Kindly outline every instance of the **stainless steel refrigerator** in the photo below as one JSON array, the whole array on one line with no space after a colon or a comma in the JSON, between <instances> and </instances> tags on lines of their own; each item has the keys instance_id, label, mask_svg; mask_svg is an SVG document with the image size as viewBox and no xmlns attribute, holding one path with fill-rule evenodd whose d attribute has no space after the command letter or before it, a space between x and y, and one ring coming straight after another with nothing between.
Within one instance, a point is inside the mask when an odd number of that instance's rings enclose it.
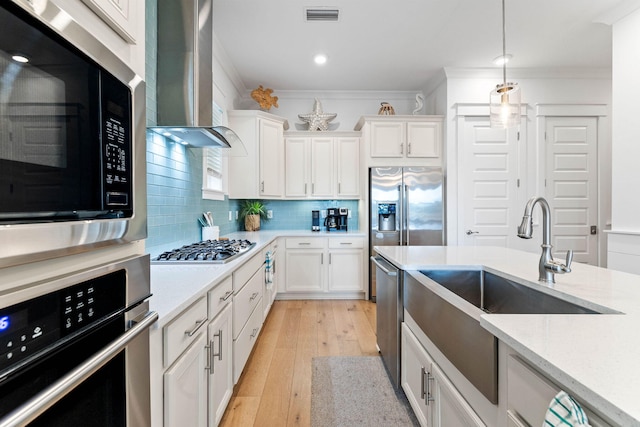
<instances>
[{"instance_id":1,"label":"stainless steel refrigerator","mask_svg":"<svg viewBox=\"0 0 640 427\"><path fill-rule=\"evenodd\" d=\"M369 196L370 206L369 213L370 235L369 243L370 257L376 255L373 246L421 245L439 246L444 244L444 222L443 177L442 169L433 167L376 167L369 170ZM371 263L370 270L370 295L372 300L376 300L376 276L375 264Z\"/></svg>"}]
</instances>

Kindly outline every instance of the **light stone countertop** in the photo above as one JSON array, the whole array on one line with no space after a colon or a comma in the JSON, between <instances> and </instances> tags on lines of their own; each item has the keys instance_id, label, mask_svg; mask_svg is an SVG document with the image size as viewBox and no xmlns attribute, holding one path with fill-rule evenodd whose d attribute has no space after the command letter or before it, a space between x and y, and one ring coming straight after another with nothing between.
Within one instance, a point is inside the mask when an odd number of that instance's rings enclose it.
<instances>
[{"instance_id":1,"label":"light stone countertop","mask_svg":"<svg viewBox=\"0 0 640 427\"><path fill-rule=\"evenodd\" d=\"M622 426L640 426L640 276L573 262L571 274L555 275L556 283L550 285L538 282L538 254L496 247L376 247L377 252L398 267L406 271L433 268L482 268L536 289L597 310L608 308L609 313L617 311L621 314L524 315L512 314L482 314L480 323L483 327L523 356L541 371L593 409Z\"/></svg>"},{"instance_id":2,"label":"light stone countertop","mask_svg":"<svg viewBox=\"0 0 640 427\"><path fill-rule=\"evenodd\" d=\"M159 313L159 319L153 328L161 328L172 320L175 316L183 311L230 275L254 255L260 252L275 239L281 237L366 237L365 232L353 231L313 232L309 230L278 230L272 231L238 232L223 236L232 239L246 239L257 243L254 247L243 255L225 264L151 264L151 291L153 295L150 301L150 309Z\"/></svg>"}]
</instances>

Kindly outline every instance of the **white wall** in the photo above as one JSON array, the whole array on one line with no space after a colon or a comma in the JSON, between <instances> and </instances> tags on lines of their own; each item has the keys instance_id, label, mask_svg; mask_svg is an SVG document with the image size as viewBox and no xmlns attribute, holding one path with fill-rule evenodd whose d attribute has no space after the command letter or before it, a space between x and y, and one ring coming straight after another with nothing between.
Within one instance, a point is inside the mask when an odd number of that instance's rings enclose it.
<instances>
[{"instance_id":1,"label":"white wall","mask_svg":"<svg viewBox=\"0 0 640 427\"><path fill-rule=\"evenodd\" d=\"M613 23L613 47L612 70L613 79L612 92L613 101L612 116L612 231L609 237L609 268L640 274L640 199L637 195L640 181L640 122L638 118L638 99L640 99L640 49L640 10L636 10Z\"/></svg>"}]
</instances>

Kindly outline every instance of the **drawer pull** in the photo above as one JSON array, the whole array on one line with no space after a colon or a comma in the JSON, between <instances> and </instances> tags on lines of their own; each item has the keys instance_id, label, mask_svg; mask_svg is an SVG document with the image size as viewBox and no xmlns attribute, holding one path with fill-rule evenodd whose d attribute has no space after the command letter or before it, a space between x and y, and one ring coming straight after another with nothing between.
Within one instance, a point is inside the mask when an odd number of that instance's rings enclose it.
<instances>
[{"instance_id":1,"label":"drawer pull","mask_svg":"<svg viewBox=\"0 0 640 427\"><path fill-rule=\"evenodd\" d=\"M354 243L352 242L340 242L340 245L351 245Z\"/></svg>"},{"instance_id":2,"label":"drawer pull","mask_svg":"<svg viewBox=\"0 0 640 427\"><path fill-rule=\"evenodd\" d=\"M259 294L259 292L255 292L251 295L250 300L251 301L253 301Z\"/></svg>"},{"instance_id":3,"label":"drawer pull","mask_svg":"<svg viewBox=\"0 0 640 427\"><path fill-rule=\"evenodd\" d=\"M231 297L233 295L233 291L231 290L229 291L227 291L221 298L220 296L220 301L227 301L229 297Z\"/></svg>"},{"instance_id":4,"label":"drawer pull","mask_svg":"<svg viewBox=\"0 0 640 427\"><path fill-rule=\"evenodd\" d=\"M185 335L189 336L187 337L191 337L206 323L207 319L205 316L205 318L196 322L196 326L190 331L185 331Z\"/></svg>"},{"instance_id":5,"label":"drawer pull","mask_svg":"<svg viewBox=\"0 0 640 427\"><path fill-rule=\"evenodd\" d=\"M299 242L298 245L309 245L312 243L308 242Z\"/></svg>"}]
</instances>

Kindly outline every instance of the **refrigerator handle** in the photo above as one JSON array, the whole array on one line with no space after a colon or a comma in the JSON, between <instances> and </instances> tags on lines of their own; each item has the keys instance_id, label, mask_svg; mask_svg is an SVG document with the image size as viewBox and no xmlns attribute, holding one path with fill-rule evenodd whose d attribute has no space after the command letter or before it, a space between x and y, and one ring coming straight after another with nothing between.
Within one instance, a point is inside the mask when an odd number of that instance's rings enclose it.
<instances>
[{"instance_id":1,"label":"refrigerator handle","mask_svg":"<svg viewBox=\"0 0 640 427\"><path fill-rule=\"evenodd\" d=\"M403 228L406 233L406 246L410 245L409 222L410 211L409 210L409 186L405 184L404 189L404 196L403 200L405 205L404 214L403 218L405 223Z\"/></svg>"},{"instance_id":2,"label":"refrigerator handle","mask_svg":"<svg viewBox=\"0 0 640 427\"><path fill-rule=\"evenodd\" d=\"M404 186L401 184L397 186L399 195L398 198L399 204L398 202L399 208L399 214L397 219L399 227L398 226L399 243L400 247L404 245L404 219L403 221L404 215L404 193L403 195Z\"/></svg>"}]
</instances>

